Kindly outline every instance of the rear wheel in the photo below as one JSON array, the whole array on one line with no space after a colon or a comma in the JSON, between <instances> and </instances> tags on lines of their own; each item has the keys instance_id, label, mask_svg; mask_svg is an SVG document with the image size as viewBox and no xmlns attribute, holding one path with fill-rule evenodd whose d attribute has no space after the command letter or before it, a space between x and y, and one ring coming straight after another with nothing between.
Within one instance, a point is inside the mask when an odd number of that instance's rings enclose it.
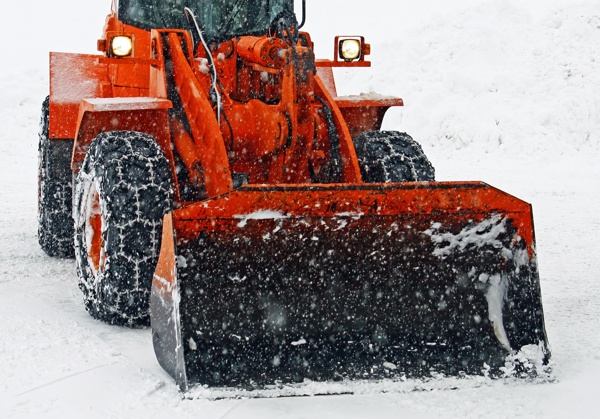
<instances>
[{"instance_id":1,"label":"rear wheel","mask_svg":"<svg viewBox=\"0 0 600 419\"><path fill-rule=\"evenodd\" d=\"M92 316L111 324L134 326L149 324L148 307L152 278L160 249L163 215L171 207L170 170L167 160L153 138L145 134L133 132L118 131L100 134L91 144L76 180L74 207L75 227L75 251L80 287L84 295L86 308Z\"/></svg>"},{"instance_id":2,"label":"rear wheel","mask_svg":"<svg viewBox=\"0 0 600 419\"><path fill-rule=\"evenodd\" d=\"M49 98L47 97L42 105L42 115L40 123L39 141L38 180L38 238L40 246L49 255L55 257L71 258L74 256L73 241L72 192L72 178L70 164L70 158L74 140L49 140Z\"/></svg>"},{"instance_id":3,"label":"rear wheel","mask_svg":"<svg viewBox=\"0 0 600 419\"><path fill-rule=\"evenodd\" d=\"M420 145L407 134L394 131L368 131L359 135L354 141L361 172L364 181L369 183L390 182L435 181L435 170L423 151Z\"/></svg>"}]
</instances>

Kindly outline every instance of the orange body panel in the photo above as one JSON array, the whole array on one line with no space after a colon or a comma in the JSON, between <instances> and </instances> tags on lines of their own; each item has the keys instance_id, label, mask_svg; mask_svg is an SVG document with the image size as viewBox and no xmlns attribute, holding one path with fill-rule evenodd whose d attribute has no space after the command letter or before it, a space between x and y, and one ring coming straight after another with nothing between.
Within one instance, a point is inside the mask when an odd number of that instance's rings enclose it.
<instances>
[{"instance_id":1,"label":"orange body panel","mask_svg":"<svg viewBox=\"0 0 600 419\"><path fill-rule=\"evenodd\" d=\"M50 107L49 136L53 139L71 139L75 138L80 103L83 98L109 97L113 94L108 75L108 66L100 61L101 57L92 55L59 53L50 53Z\"/></svg>"},{"instance_id":2,"label":"orange body panel","mask_svg":"<svg viewBox=\"0 0 600 419\"><path fill-rule=\"evenodd\" d=\"M141 29L122 24L114 14L107 16L107 21L104 31L104 38L100 44L106 47L108 38L112 35L121 34L128 34L133 37L136 45L134 56L129 59L110 58L105 55L99 55L60 53L54 52L50 53L50 116L49 135L51 139L72 139L76 137L80 102L83 99L119 97L144 97L149 96L151 87L150 72L152 66L157 64L151 58L150 33Z\"/></svg>"},{"instance_id":3,"label":"orange body panel","mask_svg":"<svg viewBox=\"0 0 600 419\"><path fill-rule=\"evenodd\" d=\"M354 139L363 132L380 130L385 114L390 107L397 106L403 106L403 100L399 98L369 98L369 96L362 97L359 96L355 97L336 97L335 101L339 108L348 126L351 135Z\"/></svg>"},{"instance_id":4,"label":"orange body panel","mask_svg":"<svg viewBox=\"0 0 600 419\"><path fill-rule=\"evenodd\" d=\"M399 98L376 95L342 96L337 96L337 91L333 69L335 63L328 60L318 60L316 63L318 70L318 75L340 109L344 119L353 138L355 138L363 132L380 130L385 114L390 107L400 106L404 105L403 99Z\"/></svg>"},{"instance_id":5,"label":"orange body panel","mask_svg":"<svg viewBox=\"0 0 600 419\"><path fill-rule=\"evenodd\" d=\"M173 162L171 147L170 135L168 129L168 109L172 106L170 101L162 99L146 98L107 98L105 99L87 99L80 102L75 142L72 159L72 168L76 172L84 159L89 145L94 138L102 132L121 130L144 132L153 136L161 146L167 157Z\"/></svg>"}]
</instances>

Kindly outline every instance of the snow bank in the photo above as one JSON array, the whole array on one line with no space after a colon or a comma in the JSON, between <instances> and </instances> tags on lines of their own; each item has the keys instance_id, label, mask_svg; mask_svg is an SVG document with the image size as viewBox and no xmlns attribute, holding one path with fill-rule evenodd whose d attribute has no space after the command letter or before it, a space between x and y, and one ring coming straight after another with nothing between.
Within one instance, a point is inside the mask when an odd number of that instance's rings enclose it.
<instances>
[{"instance_id":1,"label":"snow bank","mask_svg":"<svg viewBox=\"0 0 600 419\"><path fill-rule=\"evenodd\" d=\"M464 161L491 154L507 159L520 159L524 164L532 159L560 158L566 154L597 152L600 148L600 107L597 100L600 83L600 15L591 2L517 2L505 1L469 2L440 7L427 2L434 11L424 19L420 16L411 23L403 22L403 17L393 14L382 22L386 30L371 38L373 69L357 71L336 70L347 80L338 82L339 94L355 94L359 91L398 95L405 99L405 107L402 111L390 110L383 128L404 130L423 143L426 152L435 164L445 159Z\"/></svg>"}]
</instances>

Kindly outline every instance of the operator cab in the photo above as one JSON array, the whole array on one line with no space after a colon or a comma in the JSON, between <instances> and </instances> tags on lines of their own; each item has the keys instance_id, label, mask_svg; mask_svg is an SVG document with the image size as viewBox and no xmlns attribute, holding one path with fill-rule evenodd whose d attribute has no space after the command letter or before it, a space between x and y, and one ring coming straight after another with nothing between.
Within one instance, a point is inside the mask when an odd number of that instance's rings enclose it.
<instances>
[{"instance_id":1,"label":"operator cab","mask_svg":"<svg viewBox=\"0 0 600 419\"><path fill-rule=\"evenodd\" d=\"M202 0L119 0L118 15L122 23L148 30L156 28L175 29L190 29L190 24L184 12L184 7L192 10L196 16L199 26L208 42L216 42L223 41L240 36L260 36L269 34L277 30L277 22L281 19L295 19L293 8L293 0L248 0L226 1Z\"/></svg>"}]
</instances>

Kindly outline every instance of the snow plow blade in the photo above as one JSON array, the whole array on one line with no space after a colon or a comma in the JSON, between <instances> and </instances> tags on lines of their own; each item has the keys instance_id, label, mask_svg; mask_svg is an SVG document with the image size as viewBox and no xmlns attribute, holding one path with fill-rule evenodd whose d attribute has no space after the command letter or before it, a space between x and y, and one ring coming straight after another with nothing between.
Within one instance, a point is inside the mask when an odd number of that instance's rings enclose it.
<instances>
[{"instance_id":1,"label":"snow plow blade","mask_svg":"<svg viewBox=\"0 0 600 419\"><path fill-rule=\"evenodd\" d=\"M550 357L544 324L535 249L531 205L481 182L439 182L427 183L247 186L219 197L177 209L165 216L161 253L153 284L150 309L155 351L159 362L185 392L193 385L251 387L288 382L427 376L434 372L445 374L479 374L503 368L508 357L533 344L545 364Z\"/></svg>"}]
</instances>

